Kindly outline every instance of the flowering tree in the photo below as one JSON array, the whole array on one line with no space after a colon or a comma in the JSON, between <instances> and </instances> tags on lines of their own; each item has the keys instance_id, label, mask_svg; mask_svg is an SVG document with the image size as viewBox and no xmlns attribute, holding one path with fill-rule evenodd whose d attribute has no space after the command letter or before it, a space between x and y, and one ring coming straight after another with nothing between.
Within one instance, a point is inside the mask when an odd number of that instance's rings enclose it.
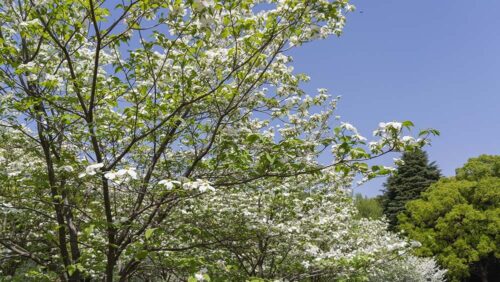
<instances>
[{"instance_id":1,"label":"flowering tree","mask_svg":"<svg viewBox=\"0 0 500 282\"><path fill-rule=\"evenodd\" d=\"M187 274L198 270L198 277L208 276L216 281L236 280L241 281L303 281L308 279L327 278L331 281L444 281L444 271L439 269L432 259L420 259L411 255L411 248L419 243L402 240L397 234L387 231L387 222L360 218L348 191L341 186L347 178L331 170L326 170L318 177L309 175L283 179L276 179L244 186L230 193L219 190L211 194L190 200L183 213L194 219L190 224L189 236L199 247L175 259L191 262L186 267ZM172 265L173 258L169 252L156 254L152 260L155 265ZM164 237L161 230L151 242L153 248L160 248Z\"/></svg>"},{"instance_id":2,"label":"flowering tree","mask_svg":"<svg viewBox=\"0 0 500 282\"><path fill-rule=\"evenodd\" d=\"M388 152L423 145L431 131L421 132L421 138L403 137L403 130L412 126L411 122L382 124L374 133L377 139L368 144L352 125L343 123L333 129L333 112L337 101L323 88L310 97L298 85L309 79L306 75L294 73L287 51L309 41L341 33L346 13L353 8L345 0L215 1L171 1L149 0L116 2L91 0L73 1L62 0L16 1L7 0L0 3L0 112L2 135L0 156L3 163L0 194L4 216L0 237L2 271L50 280L77 281L92 277L112 281L116 278L125 281L151 262L151 255L161 251L146 247L147 239L160 228L184 228L185 219L182 213L188 200L210 192L270 179L319 173L327 168L334 170L342 182L358 171L367 179L389 172L384 166L369 167L364 161ZM161 248L180 252L193 247L179 232L162 233L170 244ZM330 151L332 162L326 165L318 164L317 155Z\"/></svg>"}]
</instances>

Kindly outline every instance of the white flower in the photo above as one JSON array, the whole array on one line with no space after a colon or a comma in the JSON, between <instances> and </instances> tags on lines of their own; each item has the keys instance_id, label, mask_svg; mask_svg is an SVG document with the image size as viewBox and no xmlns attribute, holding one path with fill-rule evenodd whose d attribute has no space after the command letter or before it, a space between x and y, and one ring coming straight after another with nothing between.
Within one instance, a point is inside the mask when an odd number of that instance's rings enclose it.
<instances>
[{"instance_id":1,"label":"white flower","mask_svg":"<svg viewBox=\"0 0 500 282\"><path fill-rule=\"evenodd\" d=\"M182 184L178 181L166 179L158 182L159 185L163 185L167 190L171 190L176 186L174 185L178 185Z\"/></svg>"},{"instance_id":2,"label":"white flower","mask_svg":"<svg viewBox=\"0 0 500 282\"><path fill-rule=\"evenodd\" d=\"M227 60L227 58L228 50L224 48L217 48L215 49L207 50L205 53L207 57L207 63L211 63L215 61L216 60L222 61L222 62Z\"/></svg>"},{"instance_id":3,"label":"white flower","mask_svg":"<svg viewBox=\"0 0 500 282\"><path fill-rule=\"evenodd\" d=\"M33 1L35 6L45 5L48 1L49 0L37 0Z\"/></svg>"},{"instance_id":4,"label":"white flower","mask_svg":"<svg viewBox=\"0 0 500 282\"><path fill-rule=\"evenodd\" d=\"M22 27L27 27L37 25L41 26L42 25L39 19L35 19L33 20L27 21L23 21L19 23L19 26Z\"/></svg>"},{"instance_id":5,"label":"white flower","mask_svg":"<svg viewBox=\"0 0 500 282\"><path fill-rule=\"evenodd\" d=\"M195 183L193 182L186 182L182 184L182 188L183 188L187 190L191 190L196 189Z\"/></svg>"},{"instance_id":6,"label":"white flower","mask_svg":"<svg viewBox=\"0 0 500 282\"><path fill-rule=\"evenodd\" d=\"M380 145L379 143L374 141L370 141L368 144L371 150L378 149L376 148Z\"/></svg>"},{"instance_id":7,"label":"white flower","mask_svg":"<svg viewBox=\"0 0 500 282\"><path fill-rule=\"evenodd\" d=\"M422 246L422 244L420 242L416 241L411 241L410 246L414 248L417 248Z\"/></svg>"},{"instance_id":8,"label":"white flower","mask_svg":"<svg viewBox=\"0 0 500 282\"><path fill-rule=\"evenodd\" d=\"M205 274L206 274L208 270L206 268L202 268L201 270L197 272L194 276L194 279L195 277L197 281L205 281L204 273Z\"/></svg>"},{"instance_id":9,"label":"white flower","mask_svg":"<svg viewBox=\"0 0 500 282\"><path fill-rule=\"evenodd\" d=\"M398 122L390 122L384 123L382 122L378 124L381 129L385 129L392 128L397 130L401 130L402 126L402 123Z\"/></svg>"},{"instance_id":10,"label":"white flower","mask_svg":"<svg viewBox=\"0 0 500 282\"><path fill-rule=\"evenodd\" d=\"M199 273L196 273L194 277L195 277L197 281L203 281L204 279L204 278L203 274Z\"/></svg>"},{"instance_id":11,"label":"white flower","mask_svg":"<svg viewBox=\"0 0 500 282\"><path fill-rule=\"evenodd\" d=\"M121 169L117 171L116 174L116 175L120 177L124 177L127 173L127 170L125 169Z\"/></svg>"},{"instance_id":12,"label":"white flower","mask_svg":"<svg viewBox=\"0 0 500 282\"><path fill-rule=\"evenodd\" d=\"M308 249L306 249L306 252L310 254L311 255L316 255L318 254L320 250L317 246L313 245L309 245Z\"/></svg>"},{"instance_id":13,"label":"white flower","mask_svg":"<svg viewBox=\"0 0 500 282\"><path fill-rule=\"evenodd\" d=\"M318 93L319 94L328 94L328 89L324 88L319 88L317 89Z\"/></svg>"},{"instance_id":14,"label":"white flower","mask_svg":"<svg viewBox=\"0 0 500 282\"><path fill-rule=\"evenodd\" d=\"M66 165L64 166L62 166L61 169L63 171L69 172L73 172L74 170L72 166Z\"/></svg>"},{"instance_id":15,"label":"white flower","mask_svg":"<svg viewBox=\"0 0 500 282\"><path fill-rule=\"evenodd\" d=\"M415 139L411 136L403 136L401 140L404 142L409 143L414 141Z\"/></svg>"},{"instance_id":16,"label":"white flower","mask_svg":"<svg viewBox=\"0 0 500 282\"><path fill-rule=\"evenodd\" d=\"M87 166L86 171L85 169L85 174L88 175L95 175L98 170L104 166L104 164L102 163L98 163L91 165Z\"/></svg>"},{"instance_id":17,"label":"white flower","mask_svg":"<svg viewBox=\"0 0 500 282\"><path fill-rule=\"evenodd\" d=\"M183 188L187 190L198 190L203 193L203 192L210 191L215 191L215 188L210 185L212 184L208 181L203 179L197 179L196 181L192 182L187 182L182 185Z\"/></svg>"},{"instance_id":18,"label":"white flower","mask_svg":"<svg viewBox=\"0 0 500 282\"><path fill-rule=\"evenodd\" d=\"M104 175L107 179L112 180L116 179L123 180L127 180L132 179L137 180L138 178L137 171L136 173L135 168L130 168L126 169L121 169L116 172L112 172L112 171L109 172Z\"/></svg>"},{"instance_id":19,"label":"white flower","mask_svg":"<svg viewBox=\"0 0 500 282\"><path fill-rule=\"evenodd\" d=\"M210 7L214 6L214 4L213 0L194 0L193 3L193 9L198 12L206 8L210 8Z\"/></svg>"},{"instance_id":20,"label":"white flower","mask_svg":"<svg viewBox=\"0 0 500 282\"><path fill-rule=\"evenodd\" d=\"M357 134L357 130L352 124L343 122L341 124L341 128L346 129L346 130L351 131Z\"/></svg>"},{"instance_id":21,"label":"white flower","mask_svg":"<svg viewBox=\"0 0 500 282\"><path fill-rule=\"evenodd\" d=\"M197 182L199 183L198 190L201 192L205 192L209 190L211 191L215 191L215 188L211 186L211 183L205 180L202 180L198 179Z\"/></svg>"},{"instance_id":22,"label":"white flower","mask_svg":"<svg viewBox=\"0 0 500 282\"><path fill-rule=\"evenodd\" d=\"M358 134L356 134L352 136L354 139L364 142L368 140L365 138L365 137Z\"/></svg>"},{"instance_id":23,"label":"white flower","mask_svg":"<svg viewBox=\"0 0 500 282\"><path fill-rule=\"evenodd\" d=\"M36 81L38 78L39 77L35 74L31 74L27 76L27 80L30 81Z\"/></svg>"},{"instance_id":24,"label":"white flower","mask_svg":"<svg viewBox=\"0 0 500 282\"><path fill-rule=\"evenodd\" d=\"M127 170L127 173L130 177L131 178L135 180L139 179L138 178L137 171L136 173L135 168L131 168Z\"/></svg>"},{"instance_id":25,"label":"white flower","mask_svg":"<svg viewBox=\"0 0 500 282\"><path fill-rule=\"evenodd\" d=\"M355 6L350 4L346 4L345 7L346 11L351 12L355 10Z\"/></svg>"},{"instance_id":26,"label":"white flower","mask_svg":"<svg viewBox=\"0 0 500 282\"><path fill-rule=\"evenodd\" d=\"M106 179L112 180L116 178L116 173L110 171L108 172L104 175Z\"/></svg>"}]
</instances>

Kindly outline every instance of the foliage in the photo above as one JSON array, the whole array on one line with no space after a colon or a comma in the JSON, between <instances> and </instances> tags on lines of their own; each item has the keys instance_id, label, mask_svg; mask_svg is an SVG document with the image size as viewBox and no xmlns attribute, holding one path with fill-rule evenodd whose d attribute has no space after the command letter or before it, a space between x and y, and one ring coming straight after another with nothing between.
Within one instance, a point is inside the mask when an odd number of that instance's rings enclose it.
<instances>
[{"instance_id":1,"label":"foliage","mask_svg":"<svg viewBox=\"0 0 500 282\"><path fill-rule=\"evenodd\" d=\"M500 156L481 156L469 160L463 167L457 170L457 177L442 180L432 185L427 192L422 193L422 198L407 203L407 213L400 215L401 227L412 239L417 240L423 244L417 253L421 255L435 255L441 265L449 270L449 277L451 281L459 281L471 276L475 276L484 279L498 275L500 252L500 195L500 179L496 167L500 160Z\"/></svg>"},{"instance_id":2,"label":"foliage","mask_svg":"<svg viewBox=\"0 0 500 282\"><path fill-rule=\"evenodd\" d=\"M398 164L395 174L389 176L384 186L385 188L382 197L382 204L384 212L389 221L391 229L395 229L397 225L397 215L405 210L405 204L409 201L419 198L421 193L426 190L429 186L440 178L440 172L437 166L433 163L429 163L427 153L422 150L416 150L409 152L405 152Z\"/></svg>"},{"instance_id":3,"label":"foliage","mask_svg":"<svg viewBox=\"0 0 500 282\"><path fill-rule=\"evenodd\" d=\"M370 219L378 219L382 218L383 214L383 210L381 205L381 201L380 197L373 198L363 197L363 195L359 193L355 195L354 202L357 209L359 213L359 216Z\"/></svg>"},{"instance_id":4,"label":"foliage","mask_svg":"<svg viewBox=\"0 0 500 282\"><path fill-rule=\"evenodd\" d=\"M0 174L0 196L3 218L0 234L0 270L21 280L78 281L91 278L106 281L124 281L146 275L159 275L153 263L167 251L172 253L161 269L169 276L184 280L198 262L185 254L198 247L192 244L196 223L214 221L202 213L190 214L191 199L203 198L205 203L220 203L224 197L245 196L234 192L262 181L305 175L317 175L327 169L333 171L328 175L341 184L351 181L354 174L362 174L365 180L390 173L390 169L383 166L368 166L365 161L389 152L408 150L424 145L435 131L422 131L418 137L403 136L412 125L410 121L381 123L370 143L349 123L335 124L334 112L337 101L325 88L309 96L298 86L310 78L293 72L292 58L285 52L318 38L341 34L346 13L353 9L346 0L192 1L143 0L139 1L76 1L60 0L16 1L8 0L0 2L0 116L1 123L0 158L3 165ZM331 153L331 163L325 165L318 163L318 155ZM161 237L152 249L149 240Z\"/></svg>"},{"instance_id":5,"label":"foliage","mask_svg":"<svg viewBox=\"0 0 500 282\"><path fill-rule=\"evenodd\" d=\"M474 158L469 159L467 163L463 167L456 170L456 179L461 180L478 181L485 178L489 177L493 177L500 178L500 156L485 155L481 155L480 157Z\"/></svg>"}]
</instances>

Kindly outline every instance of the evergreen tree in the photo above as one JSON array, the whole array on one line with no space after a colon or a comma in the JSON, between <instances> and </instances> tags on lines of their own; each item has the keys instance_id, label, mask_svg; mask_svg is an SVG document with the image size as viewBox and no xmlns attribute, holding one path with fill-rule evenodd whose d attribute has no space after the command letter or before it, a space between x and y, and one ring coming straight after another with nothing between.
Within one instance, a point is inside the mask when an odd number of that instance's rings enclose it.
<instances>
[{"instance_id":1,"label":"evergreen tree","mask_svg":"<svg viewBox=\"0 0 500 282\"><path fill-rule=\"evenodd\" d=\"M397 225L397 215L405 209L405 204L409 201L419 198L421 192L425 191L429 186L441 178L440 170L434 162L429 163L427 153L421 150L415 150L415 151L403 153L401 165L399 165L395 174L389 177L384 185L385 189L382 198L382 206L385 214L389 220L389 224L392 229Z\"/></svg>"}]
</instances>

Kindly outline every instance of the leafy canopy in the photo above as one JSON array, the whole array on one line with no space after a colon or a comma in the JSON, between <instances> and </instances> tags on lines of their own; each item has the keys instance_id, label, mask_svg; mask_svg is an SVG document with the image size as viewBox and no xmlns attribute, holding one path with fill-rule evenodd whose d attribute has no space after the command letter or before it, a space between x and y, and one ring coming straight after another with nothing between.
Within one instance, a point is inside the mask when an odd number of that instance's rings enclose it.
<instances>
[{"instance_id":1,"label":"leafy canopy","mask_svg":"<svg viewBox=\"0 0 500 282\"><path fill-rule=\"evenodd\" d=\"M500 156L489 156L483 155L477 158L472 158L461 168L457 169L457 177L444 179L432 185L430 189L423 193L421 198L408 203L406 212L399 217L401 223L399 227L407 233L409 237L422 243L422 247L418 250L418 254L426 256L435 255L441 265L449 270L448 275L451 281L459 281L468 277L475 276L484 279L498 275L500 252L500 194L500 179L497 168Z\"/></svg>"}]
</instances>

